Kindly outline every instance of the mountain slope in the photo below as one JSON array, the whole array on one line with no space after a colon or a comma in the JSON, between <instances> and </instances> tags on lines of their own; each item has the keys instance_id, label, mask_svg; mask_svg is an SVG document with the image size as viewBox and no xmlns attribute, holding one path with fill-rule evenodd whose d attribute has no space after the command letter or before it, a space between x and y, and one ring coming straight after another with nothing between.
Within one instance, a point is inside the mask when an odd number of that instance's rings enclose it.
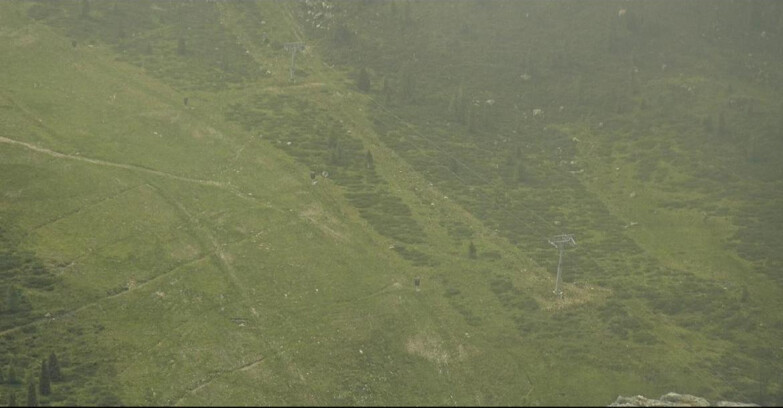
<instances>
[{"instance_id":1,"label":"mountain slope","mask_svg":"<svg viewBox=\"0 0 783 408\"><path fill-rule=\"evenodd\" d=\"M2 6L0 111L1 219L3 247L2 367L14 366L20 384L0 384L0 394L25 395L28 372L37 379L41 360L55 351L66 376L42 402L52 404L183 404L603 404L621 395L665 393L674 389L715 399L773 401L780 395L776 283L724 244L744 227L715 207L703 221L692 219L713 196L688 186L703 179L688 161L696 149L660 124L653 141L629 136L635 124L623 110L630 100L659 98L691 80L665 76L644 81L642 97L611 96L610 71L586 91L585 101L608 91L602 107L570 102L560 111L561 98L573 98L569 86L553 89L551 81L579 77L567 48L550 55L535 35L530 40L529 65L520 72L503 70L519 61L499 59L508 35L485 24L500 15L545 14L540 21L598 20L602 12L616 13L613 3L598 7L455 3L444 6L417 3L5 2ZM438 32L455 15L462 16L458 61L486 52L491 65L479 66L534 84L525 99L513 100L510 79L457 68L450 74L430 69L449 57L438 44L456 37ZM552 294L557 253L545 239L559 232L575 233L580 246L565 253L566 298L559 302ZM732 186L756 193L777 180L755 180L750 168ZM406 67L386 60L407 60L414 39L426 39L433 48ZM290 55L282 44L302 40L308 47L296 59L295 83L289 82ZM356 91L354 73L368 65L374 86L369 94ZM639 40L608 32L616 49L635 49ZM773 96L739 81L735 93L757 92L762 102ZM395 18L418 27L410 34L396 35ZM724 201L733 210L747 204L728 192ZM585 56L581 71L601 69ZM546 104L535 98L546 93L558 95ZM637 150L653 152L666 160L636 154ZM469 256L468 243L478 247L475 260ZM383 12L396 17L379 23Z\"/></svg>"}]
</instances>

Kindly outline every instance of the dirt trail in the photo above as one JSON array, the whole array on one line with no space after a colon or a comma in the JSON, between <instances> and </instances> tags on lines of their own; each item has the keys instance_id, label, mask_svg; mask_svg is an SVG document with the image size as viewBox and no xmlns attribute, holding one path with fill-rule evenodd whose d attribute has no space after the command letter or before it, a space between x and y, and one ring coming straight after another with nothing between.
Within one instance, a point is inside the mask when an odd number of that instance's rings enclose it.
<instances>
[{"instance_id":1,"label":"dirt trail","mask_svg":"<svg viewBox=\"0 0 783 408\"><path fill-rule=\"evenodd\" d=\"M123 290L121 292L105 296L60 314L50 317L44 317L36 319L24 324L1 331L0 332L0 337L20 330L26 327L33 326L54 319L60 319L73 316L86 309L97 305L110 299L117 298L128 294L131 290ZM177 265L166 271L140 284L136 285L135 290L157 281L184 267L202 261L213 254L207 254L195 259L189 260Z\"/></svg>"},{"instance_id":2,"label":"dirt trail","mask_svg":"<svg viewBox=\"0 0 783 408\"><path fill-rule=\"evenodd\" d=\"M207 386L217 379L227 374L238 371L247 371L255 367L260 364L265 360L266 356L262 356L250 362L239 366L230 368L225 370L217 371L198 381L198 385L184 392L180 398L172 405L176 406L183 402L186 397L190 394L194 394Z\"/></svg>"},{"instance_id":3,"label":"dirt trail","mask_svg":"<svg viewBox=\"0 0 783 408\"><path fill-rule=\"evenodd\" d=\"M182 181L204 185L208 185L223 188L231 188L228 184L216 181L191 178L164 172L135 165L107 161L98 159L61 153L48 149L36 146L32 144L0 136L0 142L9 144L13 144L21 146L37 152L55 157L80 161L98 165L125 169L135 171L143 172Z\"/></svg>"},{"instance_id":4,"label":"dirt trail","mask_svg":"<svg viewBox=\"0 0 783 408\"><path fill-rule=\"evenodd\" d=\"M255 198L251 195L243 192L229 182L223 182L211 180L192 178L169 173L136 165L114 162L75 155L67 154L41 147L25 142L0 136L0 143L4 143L21 146L36 152L58 158L78 161L102 166L118 168L133 171L145 173L180 181L219 188L227 191L239 198L259 204L259 200ZM282 212L282 210L275 208L268 204L262 204L268 208L273 208Z\"/></svg>"},{"instance_id":5,"label":"dirt trail","mask_svg":"<svg viewBox=\"0 0 783 408\"><path fill-rule=\"evenodd\" d=\"M134 185L118 191L116 193L101 197L93 201L71 210L64 213L59 214L55 217L44 221L30 228L28 234L48 226L73 215L89 209L111 200L118 198L125 194L136 190L145 185L143 182L142 184Z\"/></svg>"},{"instance_id":6,"label":"dirt trail","mask_svg":"<svg viewBox=\"0 0 783 408\"><path fill-rule=\"evenodd\" d=\"M289 91L299 90L303 90L316 89L326 86L326 84L322 82L308 82L294 85L274 86L270 86L263 88L264 93L265 92L277 94L284 94Z\"/></svg>"}]
</instances>

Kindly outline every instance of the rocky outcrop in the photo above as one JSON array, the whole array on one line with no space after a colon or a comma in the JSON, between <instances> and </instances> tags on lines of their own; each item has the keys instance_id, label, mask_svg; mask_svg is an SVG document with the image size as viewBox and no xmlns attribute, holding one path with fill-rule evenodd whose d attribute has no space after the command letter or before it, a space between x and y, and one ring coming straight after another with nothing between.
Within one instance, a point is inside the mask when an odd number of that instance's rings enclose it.
<instances>
[{"instance_id":1,"label":"rocky outcrop","mask_svg":"<svg viewBox=\"0 0 783 408\"><path fill-rule=\"evenodd\" d=\"M671 392L662 396L658 399L652 399L646 398L640 395L628 397L620 396L613 403L608 406L613 407L707 407L711 406L726 407L758 407L759 405L751 403L723 401L719 401L712 403L703 398L685 394L679 394Z\"/></svg>"}]
</instances>

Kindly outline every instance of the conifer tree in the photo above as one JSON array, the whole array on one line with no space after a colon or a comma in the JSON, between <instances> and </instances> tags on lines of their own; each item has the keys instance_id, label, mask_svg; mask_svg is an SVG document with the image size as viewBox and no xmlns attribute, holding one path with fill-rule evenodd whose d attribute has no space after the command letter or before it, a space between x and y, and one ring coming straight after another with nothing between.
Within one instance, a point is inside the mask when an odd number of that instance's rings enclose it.
<instances>
[{"instance_id":1,"label":"conifer tree","mask_svg":"<svg viewBox=\"0 0 783 408\"><path fill-rule=\"evenodd\" d=\"M342 165L343 155L343 149L341 145L338 140L334 145L331 150L330 155L330 163L336 165Z\"/></svg>"},{"instance_id":2,"label":"conifer tree","mask_svg":"<svg viewBox=\"0 0 783 408\"><path fill-rule=\"evenodd\" d=\"M416 85L413 68L410 64L402 68L400 76L400 93L401 97L404 102L411 102L414 98L414 96Z\"/></svg>"},{"instance_id":3,"label":"conifer tree","mask_svg":"<svg viewBox=\"0 0 783 408\"><path fill-rule=\"evenodd\" d=\"M365 68L362 68L358 74L357 83L357 87L360 91L365 92L369 92L371 86L369 74Z\"/></svg>"},{"instance_id":4,"label":"conifer tree","mask_svg":"<svg viewBox=\"0 0 783 408\"><path fill-rule=\"evenodd\" d=\"M10 285L6 287L5 300L5 307L6 311L10 313L14 313L18 311L19 302L19 298L18 293L14 285Z\"/></svg>"},{"instance_id":5,"label":"conifer tree","mask_svg":"<svg viewBox=\"0 0 783 408\"><path fill-rule=\"evenodd\" d=\"M407 24L411 22L412 20L412 15L410 1L406 1L404 4L403 13L403 22Z\"/></svg>"},{"instance_id":6,"label":"conifer tree","mask_svg":"<svg viewBox=\"0 0 783 408\"><path fill-rule=\"evenodd\" d=\"M37 407L38 405L37 393L35 381L33 379L30 375L28 379L27 394L27 406L32 407Z\"/></svg>"},{"instance_id":7,"label":"conifer tree","mask_svg":"<svg viewBox=\"0 0 783 408\"><path fill-rule=\"evenodd\" d=\"M477 253L476 248L473 242L471 241L470 240L469 249L468 247L469 253L468 252L469 258L474 259L477 257Z\"/></svg>"},{"instance_id":8,"label":"conifer tree","mask_svg":"<svg viewBox=\"0 0 783 408\"><path fill-rule=\"evenodd\" d=\"M384 77L383 82L382 89L382 93L384 96L384 102L388 104L389 103L391 102L392 98L392 90L387 77Z\"/></svg>"},{"instance_id":9,"label":"conifer tree","mask_svg":"<svg viewBox=\"0 0 783 408\"><path fill-rule=\"evenodd\" d=\"M9 362L9 364L7 369L7 373L6 380L8 384L18 384L19 382L17 377L13 359Z\"/></svg>"},{"instance_id":10,"label":"conifer tree","mask_svg":"<svg viewBox=\"0 0 783 408\"><path fill-rule=\"evenodd\" d=\"M467 122L466 113L467 109L466 102L464 94L463 86L461 84L454 95L453 95L449 105L448 111L452 117L452 119L459 123L464 124Z\"/></svg>"},{"instance_id":11,"label":"conifer tree","mask_svg":"<svg viewBox=\"0 0 783 408\"><path fill-rule=\"evenodd\" d=\"M81 11L81 15L80 13L81 18L89 18L90 9L90 5L89 0L82 0Z\"/></svg>"},{"instance_id":12,"label":"conifer tree","mask_svg":"<svg viewBox=\"0 0 783 408\"><path fill-rule=\"evenodd\" d=\"M370 151L368 150L367 149L366 158L366 165L368 169L373 169L374 167L374 160L372 155Z\"/></svg>"},{"instance_id":13,"label":"conifer tree","mask_svg":"<svg viewBox=\"0 0 783 408\"><path fill-rule=\"evenodd\" d=\"M718 123L716 133L719 138L724 137L726 134L726 121L723 112L720 112L718 118Z\"/></svg>"},{"instance_id":14,"label":"conifer tree","mask_svg":"<svg viewBox=\"0 0 783 408\"><path fill-rule=\"evenodd\" d=\"M51 381L62 381L62 376L57 358L53 351L48 357L48 361L49 377Z\"/></svg>"},{"instance_id":15,"label":"conifer tree","mask_svg":"<svg viewBox=\"0 0 783 408\"><path fill-rule=\"evenodd\" d=\"M43 359L42 361L40 373L39 378L39 390L41 395L49 395L51 391L50 380L50 374L47 362L47 359Z\"/></svg>"},{"instance_id":16,"label":"conifer tree","mask_svg":"<svg viewBox=\"0 0 783 408\"><path fill-rule=\"evenodd\" d=\"M187 52L186 40L183 38L179 38L178 43L177 49L177 53L180 55L185 55Z\"/></svg>"},{"instance_id":17,"label":"conifer tree","mask_svg":"<svg viewBox=\"0 0 783 408\"><path fill-rule=\"evenodd\" d=\"M14 391L11 391L8 396L8 400L7 405L9 407L15 407L17 406L16 399L16 395Z\"/></svg>"}]
</instances>

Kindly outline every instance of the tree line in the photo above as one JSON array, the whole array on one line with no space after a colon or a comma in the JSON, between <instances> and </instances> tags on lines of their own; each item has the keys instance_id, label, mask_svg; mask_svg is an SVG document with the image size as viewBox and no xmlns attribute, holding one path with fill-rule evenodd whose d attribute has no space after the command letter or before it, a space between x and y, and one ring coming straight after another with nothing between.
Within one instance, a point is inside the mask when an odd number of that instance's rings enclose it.
<instances>
[{"instance_id":1,"label":"tree line","mask_svg":"<svg viewBox=\"0 0 783 408\"><path fill-rule=\"evenodd\" d=\"M59 362L56 355L53 351L47 358L42 359L37 381L32 371L29 372L25 380L26 386L26 401L25 406L39 406L39 395L44 396L50 395L52 391L52 383L63 381L64 378L61 371ZM0 383L8 384L13 386L22 384L17 372L16 364L12 358L5 370L0 370ZM11 407L18 406L16 391L13 389L9 391L6 397L7 406Z\"/></svg>"}]
</instances>

